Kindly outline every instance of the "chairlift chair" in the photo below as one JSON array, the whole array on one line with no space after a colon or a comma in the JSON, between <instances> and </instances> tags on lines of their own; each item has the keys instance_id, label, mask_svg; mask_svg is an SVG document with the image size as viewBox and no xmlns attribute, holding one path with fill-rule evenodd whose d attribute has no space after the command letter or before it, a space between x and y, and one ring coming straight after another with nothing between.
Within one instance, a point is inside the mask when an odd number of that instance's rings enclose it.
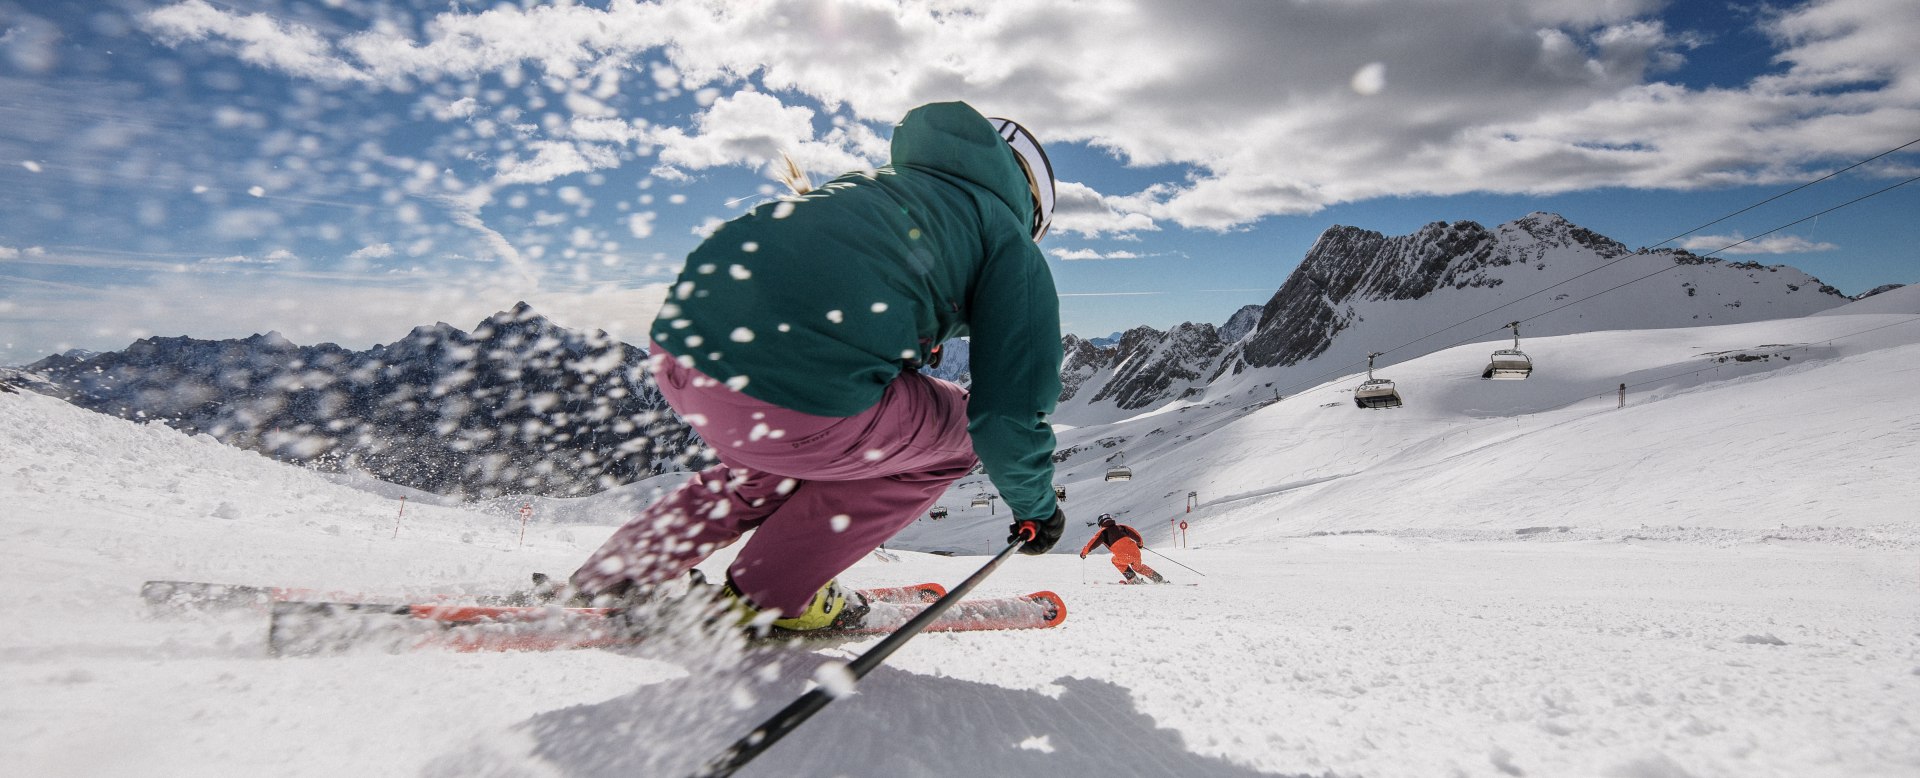
<instances>
[{"instance_id":1,"label":"chairlift chair","mask_svg":"<svg viewBox=\"0 0 1920 778\"><path fill-rule=\"evenodd\" d=\"M942 506L936 506L931 509L929 515L930 519L936 521L946 518L948 514L948 510Z\"/></svg>"},{"instance_id":2,"label":"chairlift chair","mask_svg":"<svg viewBox=\"0 0 1920 778\"><path fill-rule=\"evenodd\" d=\"M1132 476L1131 470L1124 463L1124 453L1117 455L1121 460L1119 464L1111 465L1105 474L1104 480L1109 482L1116 481L1130 481Z\"/></svg>"},{"instance_id":3,"label":"chairlift chair","mask_svg":"<svg viewBox=\"0 0 1920 778\"><path fill-rule=\"evenodd\" d=\"M1490 362L1482 375L1482 379L1499 380L1523 380L1529 377L1532 371L1532 364L1528 356L1519 350L1518 321L1505 325L1514 331L1514 347L1510 349L1500 349L1493 352Z\"/></svg>"},{"instance_id":4,"label":"chairlift chair","mask_svg":"<svg viewBox=\"0 0 1920 778\"><path fill-rule=\"evenodd\" d=\"M1055 485L1053 488L1057 501L1064 502L1067 498L1066 488L1061 485Z\"/></svg>"},{"instance_id":5,"label":"chairlift chair","mask_svg":"<svg viewBox=\"0 0 1920 778\"><path fill-rule=\"evenodd\" d=\"M1403 403L1392 381L1384 378L1374 378L1373 373L1374 359L1382 353L1375 352L1368 355L1368 378L1354 390L1354 397L1357 407L1364 409L1379 409L1400 407Z\"/></svg>"},{"instance_id":6,"label":"chairlift chair","mask_svg":"<svg viewBox=\"0 0 1920 778\"><path fill-rule=\"evenodd\" d=\"M983 492L977 494L971 499L971 507L986 507L992 504L992 497L988 494Z\"/></svg>"}]
</instances>

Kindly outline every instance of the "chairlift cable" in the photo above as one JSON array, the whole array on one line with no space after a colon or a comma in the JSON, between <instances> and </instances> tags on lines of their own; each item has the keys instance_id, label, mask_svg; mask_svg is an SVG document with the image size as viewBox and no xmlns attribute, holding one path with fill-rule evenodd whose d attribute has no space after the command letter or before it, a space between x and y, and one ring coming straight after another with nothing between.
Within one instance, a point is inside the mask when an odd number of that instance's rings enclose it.
<instances>
[{"instance_id":1,"label":"chairlift cable","mask_svg":"<svg viewBox=\"0 0 1920 778\"><path fill-rule=\"evenodd\" d=\"M1862 196L1812 215L1736 242L1702 255L1708 257L1790 227L1797 225L1900 187L1920 180L1920 176L1916 176L1869 194ZM1629 285L1680 267L1675 264L1548 310L1524 320L1531 321Z\"/></svg>"},{"instance_id":2,"label":"chairlift cable","mask_svg":"<svg viewBox=\"0 0 1920 778\"><path fill-rule=\"evenodd\" d=\"M1786 229L1852 205L1906 185L1920 180L1920 176L1915 176L1872 193L1867 194L1854 199L1784 225L1772 229L1767 231L1722 247L1713 251L1700 254L1701 257L1710 257L1738 246L1758 239L1778 231ZM1519 321L1525 323L1541 318L1558 311L1616 290L1632 284L1675 269L1681 266L1680 265L1670 265L1657 271L1635 278L1612 287L1564 304ZM1506 328L1504 324L1503 326L1466 338L1436 349L1435 351L1441 351L1478 340ZM1466 320L1469 321L1479 318L1485 315L1484 313ZM1401 346L1410 345L1424 339L1424 337ZM1446 330L1443 329L1432 334L1437 334ZM1519 300L1527 299L1523 297ZM1500 310L1495 307L1495 311ZM1609 266L1614 263L1608 263ZM1605 267L1608 265L1604 265L1600 267Z\"/></svg>"},{"instance_id":3,"label":"chairlift cable","mask_svg":"<svg viewBox=\"0 0 1920 778\"><path fill-rule=\"evenodd\" d=\"M1814 185L1866 164L1900 151L1916 144L1920 144L1919 137L1900 146L1832 172L1824 176L1805 183L1729 214L1686 231L1655 244L1649 248L1665 245L1686 236Z\"/></svg>"}]
</instances>

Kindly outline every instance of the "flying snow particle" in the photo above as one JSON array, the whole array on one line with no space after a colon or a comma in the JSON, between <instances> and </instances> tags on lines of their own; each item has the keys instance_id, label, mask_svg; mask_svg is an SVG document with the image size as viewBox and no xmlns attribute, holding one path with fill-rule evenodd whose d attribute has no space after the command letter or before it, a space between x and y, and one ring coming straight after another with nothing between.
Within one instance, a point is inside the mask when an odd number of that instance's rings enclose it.
<instances>
[{"instance_id":1,"label":"flying snow particle","mask_svg":"<svg viewBox=\"0 0 1920 778\"><path fill-rule=\"evenodd\" d=\"M705 263L697 266L697 273L704 275L709 275L713 273L717 270L717 265L710 263Z\"/></svg>"},{"instance_id":2,"label":"flying snow particle","mask_svg":"<svg viewBox=\"0 0 1920 778\"><path fill-rule=\"evenodd\" d=\"M889 308L886 302L875 302L870 306L870 310L876 314L883 313Z\"/></svg>"},{"instance_id":3,"label":"flying snow particle","mask_svg":"<svg viewBox=\"0 0 1920 778\"><path fill-rule=\"evenodd\" d=\"M742 281L749 280L752 276L751 271L747 268L738 264L729 265L729 274L733 279Z\"/></svg>"},{"instance_id":4,"label":"flying snow particle","mask_svg":"<svg viewBox=\"0 0 1920 778\"><path fill-rule=\"evenodd\" d=\"M846 531L851 523L851 516L847 514L838 514L830 518L830 527L834 533L840 533Z\"/></svg>"},{"instance_id":5,"label":"flying snow particle","mask_svg":"<svg viewBox=\"0 0 1920 778\"><path fill-rule=\"evenodd\" d=\"M43 168L38 162L31 160L25 160L21 163L24 168L30 172L37 173L43 172Z\"/></svg>"},{"instance_id":6,"label":"flying snow particle","mask_svg":"<svg viewBox=\"0 0 1920 778\"><path fill-rule=\"evenodd\" d=\"M786 333L791 331L791 325L786 323L782 323L777 326L777 329L779 332Z\"/></svg>"},{"instance_id":7,"label":"flying snow particle","mask_svg":"<svg viewBox=\"0 0 1920 778\"><path fill-rule=\"evenodd\" d=\"M691 348L698 348L704 341L703 337L698 335L689 335L685 340L686 345Z\"/></svg>"},{"instance_id":8,"label":"flying snow particle","mask_svg":"<svg viewBox=\"0 0 1920 778\"><path fill-rule=\"evenodd\" d=\"M263 187L255 185L257 186L250 187L247 191L249 195L257 198L264 197L266 191Z\"/></svg>"},{"instance_id":9,"label":"flying snow particle","mask_svg":"<svg viewBox=\"0 0 1920 778\"><path fill-rule=\"evenodd\" d=\"M731 378L726 381L726 385L731 389L737 392L743 391L749 382L749 378L744 375Z\"/></svg>"},{"instance_id":10,"label":"flying snow particle","mask_svg":"<svg viewBox=\"0 0 1920 778\"><path fill-rule=\"evenodd\" d=\"M752 241L742 242L741 249L744 253L752 253L757 252L759 248L759 243Z\"/></svg>"},{"instance_id":11,"label":"flying snow particle","mask_svg":"<svg viewBox=\"0 0 1920 778\"><path fill-rule=\"evenodd\" d=\"M633 237L643 239L650 237L653 231L653 223L656 216L654 212L649 211L631 214L628 218L627 225Z\"/></svg>"},{"instance_id":12,"label":"flying snow particle","mask_svg":"<svg viewBox=\"0 0 1920 778\"><path fill-rule=\"evenodd\" d=\"M749 329L745 327L738 327L730 334L730 338L733 342L744 343L750 342L754 340L755 334Z\"/></svg>"},{"instance_id":13,"label":"flying snow particle","mask_svg":"<svg viewBox=\"0 0 1920 778\"><path fill-rule=\"evenodd\" d=\"M814 674L814 681L833 698L841 698L853 695L856 691L857 679L844 663L828 662L820 666Z\"/></svg>"},{"instance_id":14,"label":"flying snow particle","mask_svg":"<svg viewBox=\"0 0 1920 778\"><path fill-rule=\"evenodd\" d=\"M1380 62L1372 62L1361 67L1353 76L1351 82L1351 88L1357 93L1364 96L1373 96L1379 94L1385 88L1385 64Z\"/></svg>"},{"instance_id":15,"label":"flying snow particle","mask_svg":"<svg viewBox=\"0 0 1920 778\"><path fill-rule=\"evenodd\" d=\"M835 309L827 312L826 317L830 322L838 324L844 320L844 315L841 310Z\"/></svg>"},{"instance_id":16,"label":"flying snow particle","mask_svg":"<svg viewBox=\"0 0 1920 778\"><path fill-rule=\"evenodd\" d=\"M875 462L879 461L885 457L885 453L878 449L870 449L863 453L864 459L870 462Z\"/></svg>"},{"instance_id":17,"label":"flying snow particle","mask_svg":"<svg viewBox=\"0 0 1920 778\"><path fill-rule=\"evenodd\" d=\"M773 219L784 219L790 216L795 209L794 203L790 202L780 202L775 207L772 213Z\"/></svg>"}]
</instances>

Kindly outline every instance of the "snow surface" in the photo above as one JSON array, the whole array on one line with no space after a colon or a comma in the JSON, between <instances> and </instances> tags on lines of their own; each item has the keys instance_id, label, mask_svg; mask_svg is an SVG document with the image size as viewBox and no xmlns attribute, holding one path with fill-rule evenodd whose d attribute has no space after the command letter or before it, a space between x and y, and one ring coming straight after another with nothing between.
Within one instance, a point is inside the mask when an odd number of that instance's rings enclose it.
<instances>
[{"instance_id":1,"label":"snow surface","mask_svg":"<svg viewBox=\"0 0 1920 778\"><path fill-rule=\"evenodd\" d=\"M134 424L26 393L0 396L0 540L10 552L0 577L16 595L0 604L0 767L7 775L684 775L820 677L844 696L741 775L1358 776L1920 776L1920 410L1920 317L1893 299L1862 312L1692 329L1616 331L1528 339L1538 372L1524 383L1477 379L1493 341L1441 351L1391 368L1408 405L1380 412L1352 407L1353 375L1275 402L1254 386L1245 396L1062 433L1072 523L1058 554L1010 559L979 591L983 596L1055 589L1069 602L1067 623L1045 631L920 636L856 686L823 667L871 644L740 653L696 638L625 651L266 658L262 615L167 617L149 613L136 595L142 580L168 578L400 593L514 588L533 570L567 573L666 478L582 501L538 500L522 545L516 500L474 506L324 477L154 424ZM983 483L976 476L949 493L950 519L920 522L844 576L855 585L961 581L1002 538L1008 517L966 504ZM1089 517L1115 511L1148 533L1151 563L1180 586L1121 586L1105 555L1076 559ZM1104 456L1125 450L1134 481L1103 482ZM1189 522L1186 549L1169 536L1180 519Z\"/></svg>"}]
</instances>

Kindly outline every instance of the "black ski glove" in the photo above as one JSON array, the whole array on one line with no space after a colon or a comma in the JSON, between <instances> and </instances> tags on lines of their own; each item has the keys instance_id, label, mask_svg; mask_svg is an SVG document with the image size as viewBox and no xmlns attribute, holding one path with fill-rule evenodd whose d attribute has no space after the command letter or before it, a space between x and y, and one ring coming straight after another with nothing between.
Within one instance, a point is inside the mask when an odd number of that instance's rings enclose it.
<instances>
[{"instance_id":1,"label":"black ski glove","mask_svg":"<svg viewBox=\"0 0 1920 778\"><path fill-rule=\"evenodd\" d=\"M1064 512L1057 508L1051 517L1045 519L1017 520L1010 526L1010 534L1007 540L1010 544L1023 538L1023 529L1029 525L1033 527L1034 537L1023 544L1019 550L1023 554L1038 555L1047 553L1057 542L1063 534L1066 523Z\"/></svg>"}]
</instances>

